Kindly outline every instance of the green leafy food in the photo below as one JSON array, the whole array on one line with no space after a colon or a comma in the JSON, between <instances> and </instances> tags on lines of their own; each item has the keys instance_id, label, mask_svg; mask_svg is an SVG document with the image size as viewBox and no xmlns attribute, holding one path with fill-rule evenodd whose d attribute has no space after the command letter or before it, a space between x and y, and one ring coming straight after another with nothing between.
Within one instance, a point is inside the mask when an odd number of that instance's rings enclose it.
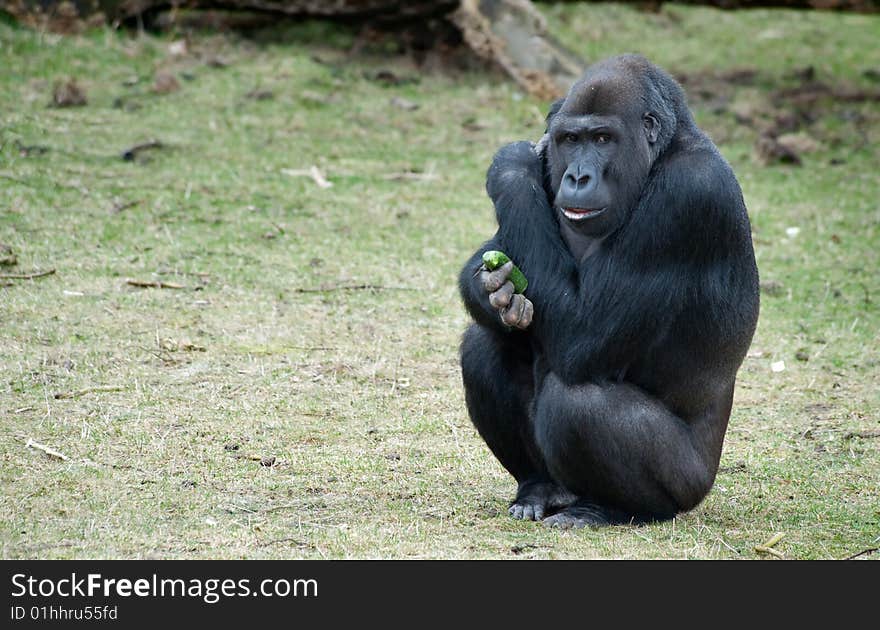
<instances>
[{"instance_id":1,"label":"green leafy food","mask_svg":"<svg viewBox=\"0 0 880 630\"><path fill-rule=\"evenodd\" d=\"M501 251L491 250L484 253L482 257L483 262L487 269L492 271L505 264L510 261L509 257ZM514 264L508 279L513 283L515 293L523 293L526 289L528 285L528 280L520 269Z\"/></svg>"}]
</instances>

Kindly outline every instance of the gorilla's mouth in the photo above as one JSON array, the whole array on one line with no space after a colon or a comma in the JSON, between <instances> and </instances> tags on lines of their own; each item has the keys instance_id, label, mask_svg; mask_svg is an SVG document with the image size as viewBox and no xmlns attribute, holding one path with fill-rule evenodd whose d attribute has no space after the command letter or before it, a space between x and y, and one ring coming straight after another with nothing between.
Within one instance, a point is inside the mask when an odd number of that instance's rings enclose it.
<instances>
[{"instance_id":1,"label":"gorilla's mouth","mask_svg":"<svg viewBox=\"0 0 880 630\"><path fill-rule=\"evenodd\" d=\"M579 221L595 217L605 212L607 207L593 209L579 208L570 207L572 208L562 208L563 214L569 219L575 221Z\"/></svg>"}]
</instances>

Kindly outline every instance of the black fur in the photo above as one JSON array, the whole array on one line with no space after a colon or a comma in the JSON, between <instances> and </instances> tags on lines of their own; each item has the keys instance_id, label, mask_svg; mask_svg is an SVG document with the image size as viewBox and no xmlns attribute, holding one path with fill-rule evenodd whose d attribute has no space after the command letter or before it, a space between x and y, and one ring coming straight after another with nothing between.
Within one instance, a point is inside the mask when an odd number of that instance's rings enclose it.
<instances>
[{"instance_id":1,"label":"black fur","mask_svg":"<svg viewBox=\"0 0 880 630\"><path fill-rule=\"evenodd\" d=\"M758 279L745 204L733 172L708 137L695 126L680 86L668 75L639 56L621 56L593 66L548 117L551 137L559 120L580 120L600 110L623 120L625 132L615 140L617 153L605 163L597 152L586 154L613 198L605 232L582 237L595 246L577 259L559 228L566 220L555 206L565 151L552 143L541 158L526 141L501 148L487 174L487 191L495 206L499 229L464 266L459 282L465 306L476 322L463 337L461 360L467 404L473 422L498 459L521 485L514 506L541 505L534 518L562 510L551 522L563 526L667 519L700 503L714 482L732 402L736 373L749 347L759 313ZM506 252L530 279L525 296L534 304L534 319L526 331L506 329L477 279L482 253L492 248ZM641 136L643 115L660 126L647 143ZM636 145L646 152L644 173L636 165ZM551 498L573 494L566 506Z\"/></svg>"}]
</instances>

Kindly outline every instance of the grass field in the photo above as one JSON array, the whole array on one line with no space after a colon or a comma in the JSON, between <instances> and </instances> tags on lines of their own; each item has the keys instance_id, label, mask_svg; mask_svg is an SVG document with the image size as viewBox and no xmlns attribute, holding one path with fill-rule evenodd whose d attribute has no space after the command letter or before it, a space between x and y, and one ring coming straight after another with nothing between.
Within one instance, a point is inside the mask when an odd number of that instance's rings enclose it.
<instances>
[{"instance_id":1,"label":"grass field","mask_svg":"<svg viewBox=\"0 0 880 630\"><path fill-rule=\"evenodd\" d=\"M12 248L18 264L0 267L4 275L56 270L51 276L0 281L0 557L13 558L774 558L753 549L778 532L786 536L773 548L788 558L841 558L880 546L880 310L880 148L880 104L877 99L821 99L800 128L814 144L799 166L758 164L753 151L760 129L741 121L774 105L773 90L796 86L811 65L818 80L845 90L880 91L880 17L813 12L730 12L669 6L654 15L615 5L542 7L559 37L589 60L624 51L642 52L686 80L696 117L737 171L749 207L764 291L759 329L743 367L717 484L702 506L670 523L563 532L507 518L514 484L475 433L465 411L457 359L457 343L468 322L454 286L459 266L495 229L482 185L493 151L508 141L539 137L547 104L523 95L498 75L476 70L422 72L403 55L347 54L355 34L324 24L305 23L251 38L217 33L194 33L182 51L180 34L144 35L102 30L67 38L0 23L0 242ZM88 94L87 106L47 108L56 82L73 76ZM156 95L153 78L164 71L177 77L181 89ZM122 151L153 139L162 143L124 162ZM718 79L745 69L753 73L748 82ZM324 188L308 174L315 165L333 186ZM164 282L175 288L143 288L127 281ZM56 450L65 459L45 453L28 441Z\"/></svg>"}]
</instances>

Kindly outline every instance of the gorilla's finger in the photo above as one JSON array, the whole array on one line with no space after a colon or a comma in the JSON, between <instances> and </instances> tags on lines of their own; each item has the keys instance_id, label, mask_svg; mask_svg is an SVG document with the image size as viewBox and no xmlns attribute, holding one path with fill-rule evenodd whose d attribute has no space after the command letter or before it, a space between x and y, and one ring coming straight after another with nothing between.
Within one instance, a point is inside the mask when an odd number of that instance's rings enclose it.
<instances>
[{"instance_id":1,"label":"gorilla's finger","mask_svg":"<svg viewBox=\"0 0 880 630\"><path fill-rule=\"evenodd\" d=\"M523 299L524 305L522 313L516 326L521 329L526 329L531 324L534 313L534 308L532 302L526 298Z\"/></svg>"},{"instance_id":2,"label":"gorilla's finger","mask_svg":"<svg viewBox=\"0 0 880 630\"><path fill-rule=\"evenodd\" d=\"M526 299L522 294L514 294L507 308L503 309L501 312L501 318L504 323L509 326L518 326L524 312Z\"/></svg>"},{"instance_id":3,"label":"gorilla's finger","mask_svg":"<svg viewBox=\"0 0 880 630\"><path fill-rule=\"evenodd\" d=\"M515 504L512 508L512 515L514 519L522 519L523 508L520 504Z\"/></svg>"},{"instance_id":4,"label":"gorilla's finger","mask_svg":"<svg viewBox=\"0 0 880 630\"><path fill-rule=\"evenodd\" d=\"M544 507L539 505L534 508L534 520L539 521L543 520L544 516Z\"/></svg>"},{"instance_id":5,"label":"gorilla's finger","mask_svg":"<svg viewBox=\"0 0 880 630\"><path fill-rule=\"evenodd\" d=\"M530 505L526 505L523 509L523 520L530 520L528 521L534 520L534 506Z\"/></svg>"},{"instance_id":6,"label":"gorilla's finger","mask_svg":"<svg viewBox=\"0 0 880 630\"><path fill-rule=\"evenodd\" d=\"M501 288L507 280L513 267L513 261L509 261L494 271L481 274L481 281L482 279L484 289L488 292L494 292Z\"/></svg>"},{"instance_id":7,"label":"gorilla's finger","mask_svg":"<svg viewBox=\"0 0 880 630\"><path fill-rule=\"evenodd\" d=\"M538 157L542 157L549 143L549 134L545 133L537 143L533 146L533 150Z\"/></svg>"},{"instance_id":8,"label":"gorilla's finger","mask_svg":"<svg viewBox=\"0 0 880 630\"><path fill-rule=\"evenodd\" d=\"M489 294L489 301L492 306L497 309L505 308L509 305L514 294L514 284L508 280L501 288L494 292Z\"/></svg>"},{"instance_id":9,"label":"gorilla's finger","mask_svg":"<svg viewBox=\"0 0 880 630\"><path fill-rule=\"evenodd\" d=\"M528 328L532 321L535 316L535 306L529 298L525 298L525 307L523 310L522 318L521 316L518 325L521 328Z\"/></svg>"}]
</instances>

